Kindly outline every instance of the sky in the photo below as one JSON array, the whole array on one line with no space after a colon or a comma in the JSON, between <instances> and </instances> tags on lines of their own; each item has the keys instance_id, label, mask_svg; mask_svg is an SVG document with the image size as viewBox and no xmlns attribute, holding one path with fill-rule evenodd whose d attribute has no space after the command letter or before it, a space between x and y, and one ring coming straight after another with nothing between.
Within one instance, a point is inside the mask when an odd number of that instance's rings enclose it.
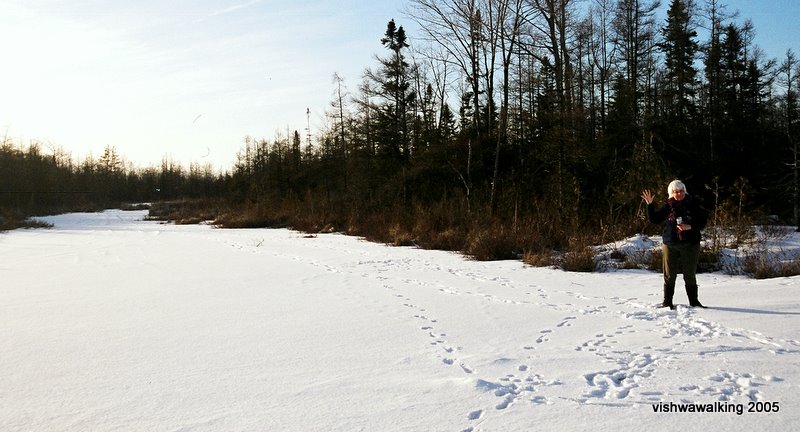
<instances>
[{"instance_id":1,"label":"sky","mask_svg":"<svg viewBox=\"0 0 800 432\"><path fill-rule=\"evenodd\" d=\"M98 158L109 145L138 167L157 165L166 157L178 163L209 163L218 169L229 169L247 137L272 139L297 130L305 136L309 116L312 136L325 124L324 113L334 95L333 73L343 77L348 89L356 90L365 68L376 66L375 55L383 52L380 39L390 18L405 26L413 42L415 23L403 13L409 0L137 0L0 0L0 134L22 145L37 141L45 152L60 147L79 161L90 155ZM782 57L788 47L800 52L793 25L800 16L800 2L789 0L728 0L730 10L740 10L742 18L752 18L757 32L756 42L771 57Z\"/></svg>"},{"instance_id":2,"label":"sky","mask_svg":"<svg viewBox=\"0 0 800 432\"><path fill-rule=\"evenodd\" d=\"M124 157L139 166L158 165L165 155L180 163L209 162L220 168L231 165L246 136L273 139L278 131L285 136L287 129L304 131L308 124L306 112L310 108L312 133L320 127L333 92L332 75L337 72L355 89L365 67L374 65L374 55L382 49L380 39L390 18L397 17L402 1L346 0L331 1L263 0L69 0L0 0L0 133L18 142L40 141L45 152L48 146L62 147L80 160L90 153L98 158L106 146L114 146Z\"/></svg>"}]
</instances>

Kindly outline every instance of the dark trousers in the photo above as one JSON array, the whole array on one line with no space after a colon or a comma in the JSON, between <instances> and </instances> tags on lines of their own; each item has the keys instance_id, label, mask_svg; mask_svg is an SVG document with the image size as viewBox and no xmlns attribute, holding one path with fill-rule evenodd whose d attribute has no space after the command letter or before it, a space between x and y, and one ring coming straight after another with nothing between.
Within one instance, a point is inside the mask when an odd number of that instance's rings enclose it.
<instances>
[{"instance_id":1,"label":"dark trousers","mask_svg":"<svg viewBox=\"0 0 800 432\"><path fill-rule=\"evenodd\" d=\"M669 245L665 244L662 246L663 262L664 290L664 305L671 305L678 273L682 273L688 297L691 305L699 304L698 299L698 288L696 280L696 271L700 253L700 244L677 244Z\"/></svg>"}]
</instances>

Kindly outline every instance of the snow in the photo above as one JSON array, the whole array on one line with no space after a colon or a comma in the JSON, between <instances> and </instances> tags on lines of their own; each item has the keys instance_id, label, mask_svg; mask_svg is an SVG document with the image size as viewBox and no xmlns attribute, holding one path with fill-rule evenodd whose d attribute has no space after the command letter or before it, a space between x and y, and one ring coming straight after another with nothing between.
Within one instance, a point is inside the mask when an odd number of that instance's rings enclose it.
<instances>
[{"instance_id":1,"label":"snow","mask_svg":"<svg viewBox=\"0 0 800 432\"><path fill-rule=\"evenodd\" d=\"M677 311L659 309L661 275L641 269L587 274L531 267L515 261L475 262L453 253L386 246L332 233L310 238L290 230L220 230L206 225L178 226L142 220L145 212L110 211L48 217L52 230L19 230L0 234L0 423L1 431L360 431L683 430L792 430L800 425L800 295L800 277L760 280L715 273L698 275L700 298L710 309L690 309L680 285L676 292ZM722 413L673 412L706 405Z\"/></svg>"}]
</instances>

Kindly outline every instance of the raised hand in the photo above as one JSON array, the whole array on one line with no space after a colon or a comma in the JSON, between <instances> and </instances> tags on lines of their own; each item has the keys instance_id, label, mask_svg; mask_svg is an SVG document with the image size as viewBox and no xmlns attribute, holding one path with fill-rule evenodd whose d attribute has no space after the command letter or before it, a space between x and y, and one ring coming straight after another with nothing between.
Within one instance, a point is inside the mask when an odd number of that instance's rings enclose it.
<instances>
[{"instance_id":1,"label":"raised hand","mask_svg":"<svg viewBox=\"0 0 800 432\"><path fill-rule=\"evenodd\" d=\"M648 205L652 203L654 199L654 195L653 194L649 189L645 189L644 191L643 189L641 196L642 198Z\"/></svg>"}]
</instances>

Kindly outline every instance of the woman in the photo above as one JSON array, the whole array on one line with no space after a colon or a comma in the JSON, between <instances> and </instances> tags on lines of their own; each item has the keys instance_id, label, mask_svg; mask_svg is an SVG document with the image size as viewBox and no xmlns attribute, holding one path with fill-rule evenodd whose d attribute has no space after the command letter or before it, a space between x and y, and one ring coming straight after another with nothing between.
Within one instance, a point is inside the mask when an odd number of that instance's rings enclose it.
<instances>
[{"instance_id":1,"label":"woman","mask_svg":"<svg viewBox=\"0 0 800 432\"><path fill-rule=\"evenodd\" d=\"M658 208L653 204L654 196L650 190L644 190L641 196L647 204L647 212L648 220L652 223L659 223L666 222L662 232L663 244L662 248L663 260L664 289L662 307L675 308L672 301L678 273L683 273L684 282L690 306L695 307L705 307L698 301L698 288L696 280L696 271L700 253L701 230L706 227L707 215L700 207L687 193L686 186L679 180L674 180L667 187L669 198L664 205Z\"/></svg>"}]
</instances>

